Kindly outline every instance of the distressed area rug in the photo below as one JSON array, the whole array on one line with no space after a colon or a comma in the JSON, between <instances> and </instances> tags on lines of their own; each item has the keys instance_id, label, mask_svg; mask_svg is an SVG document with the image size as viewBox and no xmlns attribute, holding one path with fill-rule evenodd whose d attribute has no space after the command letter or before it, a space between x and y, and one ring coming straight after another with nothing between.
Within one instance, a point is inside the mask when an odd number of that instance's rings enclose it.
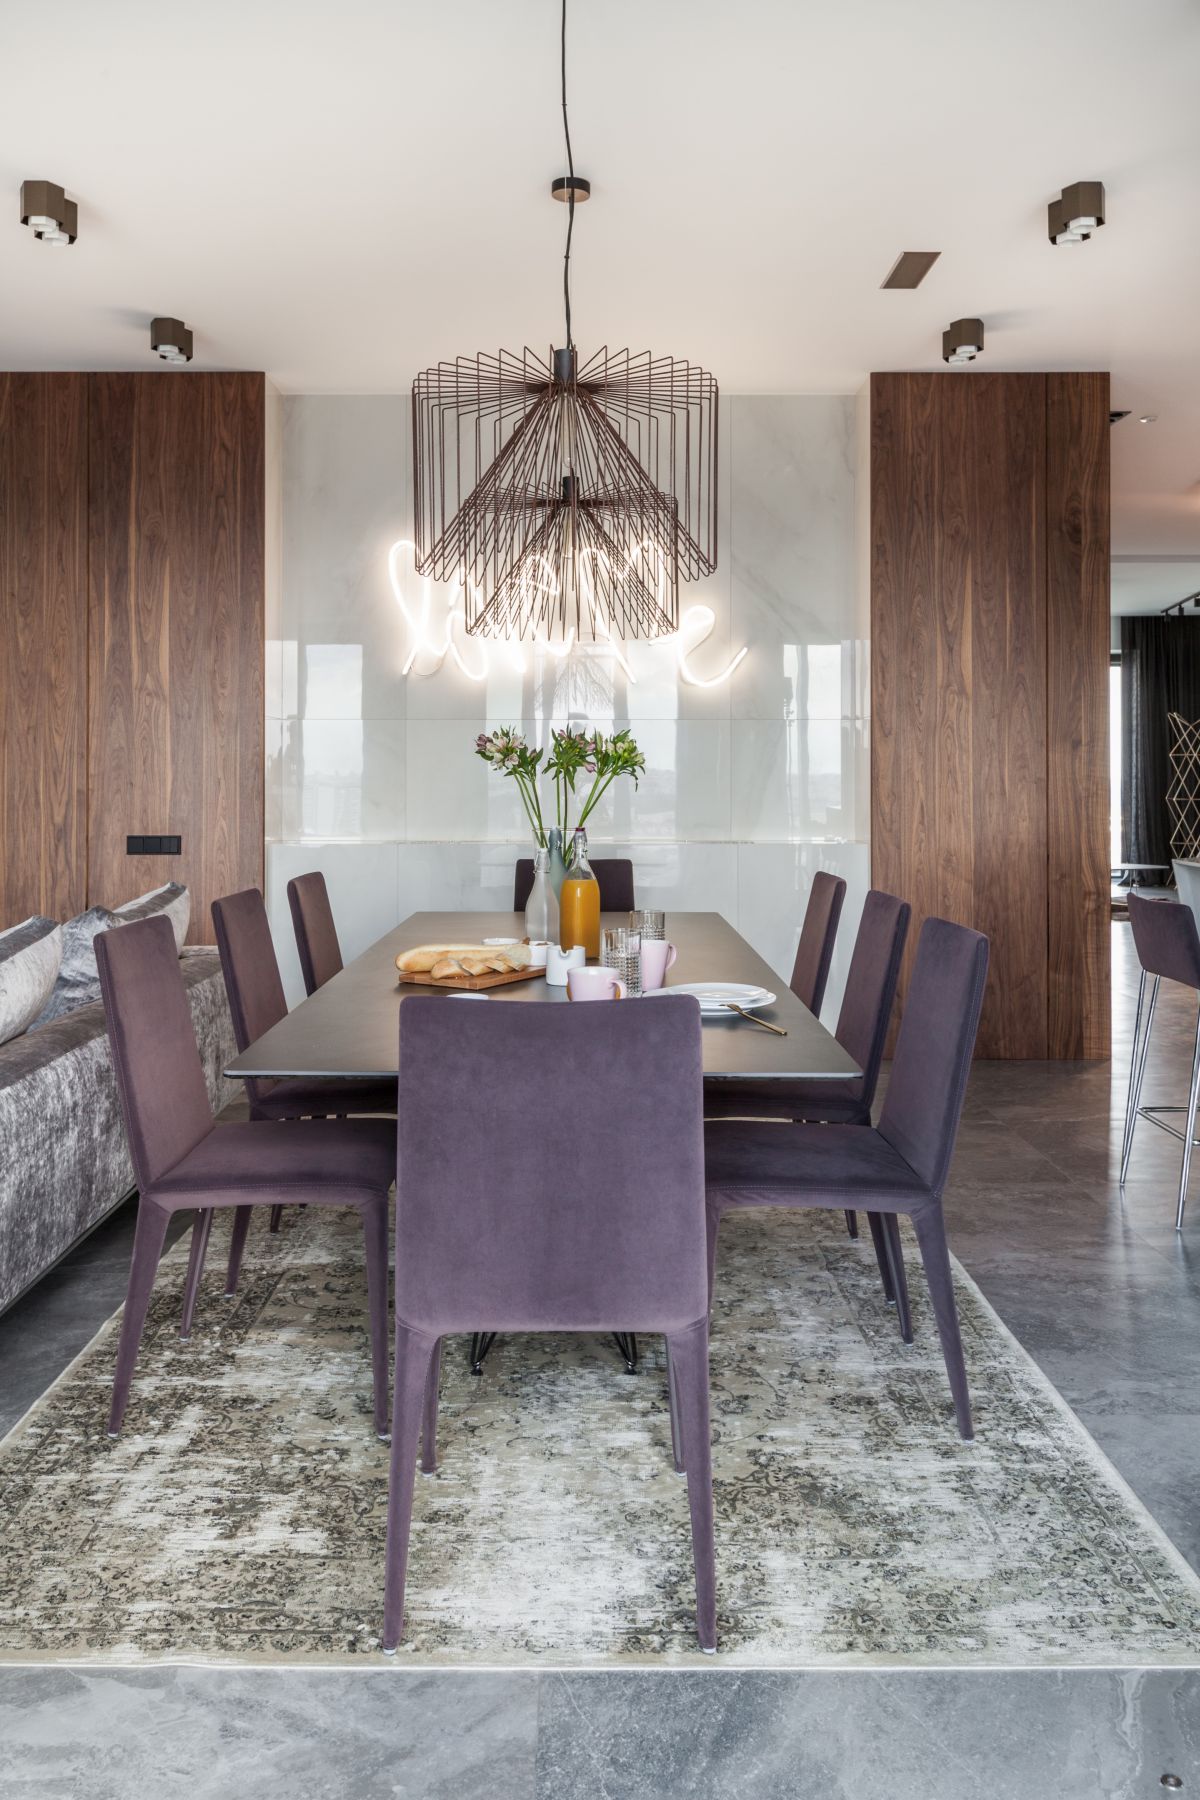
<instances>
[{"instance_id":1,"label":"distressed area rug","mask_svg":"<svg viewBox=\"0 0 1200 1800\"><path fill-rule=\"evenodd\" d=\"M255 1220L237 1301L221 1297L224 1238L217 1223L192 1342L177 1340L185 1245L163 1263L121 1440L104 1435L117 1332L112 1321L0 1447L0 1659L8 1661L294 1663L387 1667L684 1665L773 1667L1126 1665L1200 1662L1200 1584L962 1271L955 1272L979 1435L971 1446L956 1437L943 1366L911 1239L916 1343L904 1348L880 1292L872 1251L818 1213L743 1214L724 1223L711 1353L720 1656L702 1659L696 1646L685 1484L673 1474L661 1342L646 1341L641 1373L629 1377L611 1345L595 1338L504 1338L474 1379L460 1339L445 1344L437 1476L417 1479L405 1639L394 1660L380 1654L388 1450L372 1436L361 1238L354 1220L315 1209L289 1211L276 1238Z\"/></svg>"}]
</instances>

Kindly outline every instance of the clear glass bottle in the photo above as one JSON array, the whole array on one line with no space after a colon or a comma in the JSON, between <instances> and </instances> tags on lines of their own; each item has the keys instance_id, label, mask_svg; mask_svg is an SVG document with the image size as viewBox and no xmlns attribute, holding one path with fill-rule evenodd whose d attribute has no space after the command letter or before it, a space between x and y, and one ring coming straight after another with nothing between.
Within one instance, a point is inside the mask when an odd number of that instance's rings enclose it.
<instances>
[{"instance_id":1,"label":"clear glass bottle","mask_svg":"<svg viewBox=\"0 0 1200 1800\"><path fill-rule=\"evenodd\" d=\"M567 872L560 894L560 942L563 950L582 944L589 960L598 959L600 950L600 906L599 885L588 861L586 831L581 827L574 832Z\"/></svg>"},{"instance_id":2,"label":"clear glass bottle","mask_svg":"<svg viewBox=\"0 0 1200 1800\"><path fill-rule=\"evenodd\" d=\"M525 924L526 934L530 941L558 942L559 922L559 908L550 879L550 849L535 848L533 881L525 910Z\"/></svg>"}]
</instances>

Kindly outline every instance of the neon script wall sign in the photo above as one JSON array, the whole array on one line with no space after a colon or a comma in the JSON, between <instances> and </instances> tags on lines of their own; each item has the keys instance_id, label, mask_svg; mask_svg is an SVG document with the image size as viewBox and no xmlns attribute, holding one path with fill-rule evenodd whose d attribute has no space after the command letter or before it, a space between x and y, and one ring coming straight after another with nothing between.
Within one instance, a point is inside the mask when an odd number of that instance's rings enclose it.
<instances>
[{"instance_id":1,"label":"neon script wall sign","mask_svg":"<svg viewBox=\"0 0 1200 1800\"><path fill-rule=\"evenodd\" d=\"M401 674L427 678L438 674L449 657L465 677L483 683L490 673L493 655L516 672L524 673L532 660L548 657L561 662L571 654L617 662L631 683L637 685L637 675L629 659L633 646L610 638L597 621L598 639L592 643L577 642L573 630L563 643L535 640L527 645L515 640L469 638L465 628L465 598L462 583L444 584L415 574L413 541L405 538L393 542L387 559L392 590L409 631L409 646ZM642 647L648 655L662 647L674 658L680 679L689 686L711 689L729 680L748 654L748 646L741 647L720 672L705 676L692 666L692 658L715 631L716 615L711 607L697 602L683 611L678 631Z\"/></svg>"}]
</instances>

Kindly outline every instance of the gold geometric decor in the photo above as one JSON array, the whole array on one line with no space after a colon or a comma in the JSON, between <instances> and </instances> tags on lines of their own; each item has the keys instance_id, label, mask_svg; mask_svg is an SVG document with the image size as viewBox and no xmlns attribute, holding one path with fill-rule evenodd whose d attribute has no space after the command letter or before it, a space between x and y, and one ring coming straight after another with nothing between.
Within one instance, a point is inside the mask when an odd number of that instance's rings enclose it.
<instances>
[{"instance_id":1,"label":"gold geometric decor","mask_svg":"<svg viewBox=\"0 0 1200 1800\"><path fill-rule=\"evenodd\" d=\"M1170 848L1173 859L1184 861L1200 860L1200 722L1189 722L1174 711L1167 716L1173 733L1169 756L1172 772L1166 799L1171 822Z\"/></svg>"}]
</instances>

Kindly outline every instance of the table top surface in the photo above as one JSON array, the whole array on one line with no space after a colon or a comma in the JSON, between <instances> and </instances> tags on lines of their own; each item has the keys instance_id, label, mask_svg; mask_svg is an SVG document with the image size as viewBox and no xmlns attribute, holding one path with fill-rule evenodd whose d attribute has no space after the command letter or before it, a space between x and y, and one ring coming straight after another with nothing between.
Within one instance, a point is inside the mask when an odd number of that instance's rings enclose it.
<instances>
[{"instance_id":1,"label":"table top surface","mask_svg":"<svg viewBox=\"0 0 1200 1800\"><path fill-rule=\"evenodd\" d=\"M420 912L405 919L234 1059L224 1071L230 1077L299 1077L388 1078L398 1074L398 1008L402 998L440 991L398 980L394 958L403 951L427 942L475 942L487 937L523 935L522 915L496 912ZM668 912L667 936L679 952L665 985L712 980L758 984L777 994L776 1003L760 1010L759 1016L786 1029L787 1037L778 1037L734 1015L703 1020L703 1064L706 1077L737 1079L793 1078L852 1079L861 1072L845 1050L720 914L699 912ZM566 1003L566 988L549 986L541 976L490 991L492 1003ZM603 915L605 923L626 924L628 914Z\"/></svg>"}]
</instances>

